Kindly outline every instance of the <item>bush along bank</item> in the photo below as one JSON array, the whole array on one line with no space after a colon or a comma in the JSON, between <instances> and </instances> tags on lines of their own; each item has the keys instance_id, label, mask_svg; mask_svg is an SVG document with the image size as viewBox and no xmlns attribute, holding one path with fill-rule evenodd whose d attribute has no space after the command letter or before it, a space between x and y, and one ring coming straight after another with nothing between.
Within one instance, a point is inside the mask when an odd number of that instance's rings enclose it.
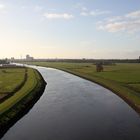
<instances>
[{"instance_id":1,"label":"bush along bank","mask_svg":"<svg viewBox=\"0 0 140 140\"><path fill-rule=\"evenodd\" d=\"M12 126L21 118L26 114L29 112L29 111L39 99L42 95L45 89L47 83L45 81L40 73L36 70L34 70L37 81L37 83L35 87L22 99L11 108L2 114L0 116L0 138L4 137L3 136L11 126Z\"/></svg>"}]
</instances>

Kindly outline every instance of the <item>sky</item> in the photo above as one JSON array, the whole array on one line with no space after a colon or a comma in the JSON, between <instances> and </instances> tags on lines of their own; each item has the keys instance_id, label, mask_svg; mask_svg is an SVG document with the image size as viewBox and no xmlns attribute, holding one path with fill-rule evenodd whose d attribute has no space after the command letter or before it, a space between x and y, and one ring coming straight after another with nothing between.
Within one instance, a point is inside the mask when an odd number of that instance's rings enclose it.
<instances>
[{"instance_id":1,"label":"sky","mask_svg":"<svg viewBox=\"0 0 140 140\"><path fill-rule=\"evenodd\" d=\"M68 58L75 59L79 58L96 59L117 59L115 58L124 59L134 59L140 57L140 0L0 0L0 58L9 58L13 57L18 58L24 58L26 54L28 54L36 58Z\"/></svg>"}]
</instances>

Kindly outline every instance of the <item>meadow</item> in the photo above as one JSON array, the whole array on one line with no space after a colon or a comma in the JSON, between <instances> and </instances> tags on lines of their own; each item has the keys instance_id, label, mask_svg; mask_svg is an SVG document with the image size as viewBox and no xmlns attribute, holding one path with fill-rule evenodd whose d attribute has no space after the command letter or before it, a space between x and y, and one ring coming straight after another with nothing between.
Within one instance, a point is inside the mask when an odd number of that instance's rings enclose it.
<instances>
[{"instance_id":1,"label":"meadow","mask_svg":"<svg viewBox=\"0 0 140 140\"><path fill-rule=\"evenodd\" d=\"M32 89L36 87L37 81L35 73L33 69L28 69L27 71L28 77L26 81L22 86L22 87L17 90L14 94L0 104L0 114L1 114L9 109L17 103L28 94L29 94ZM23 82L25 74L25 68L9 69L9 68L4 71L8 71L3 75L3 79L5 80L2 81L5 88L1 89L1 91L2 93L4 89L5 94L7 93L5 92L9 92L7 94L11 94L10 92L12 91ZM7 79L9 75L9 74L6 73L8 72L13 74L10 74L10 76L9 80ZM9 88L7 90L7 87L11 87ZM9 82L6 81L8 80ZM5 78L6 76L6 80ZM12 83L14 84L11 84Z\"/></svg>"},{"instance_id":2,"label":"meadow","mask_svg":"<svg viewBox=\"0 0 140 140\"><path fill-rule=\"evenodd\" d=\"M26 80L26 69L24 68L2 68L1 66L0 71L0 102L1 102L11 96L22 87L23 83L24 84Z\"/></svg>"},{"instance_id":3,"label":"meadow","mask_svg":"<svg viewBox=\"0 0 140 140\"><path fill-rule=\"evenodd\" d=\"M99 84L111 90L123 99L134 108L140 112L140 64L136 63L131 64L129 63L119 63L115 65L105 65L104 67L104 71L102 72L96 72L96 68L95 64L91 63L77 63L57 62L28 62L28 64L37 65L46 67L50 67L63 70L81 77Z\"/></svg>"}]
</instances>

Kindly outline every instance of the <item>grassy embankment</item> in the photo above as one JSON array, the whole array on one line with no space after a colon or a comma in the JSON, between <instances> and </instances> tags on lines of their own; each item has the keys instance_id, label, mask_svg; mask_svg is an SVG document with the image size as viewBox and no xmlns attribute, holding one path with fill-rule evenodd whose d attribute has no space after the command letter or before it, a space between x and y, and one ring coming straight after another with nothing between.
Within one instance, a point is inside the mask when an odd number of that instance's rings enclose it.
<instances>
[{"instance_id":1,"label":"grassy embankment","mask_svg":"<svg viewBox=\"0 0 140 140\"><path fill-rule=\"evenodd\" d=\"M42 77L41 76L36 70L29 68L7 68L5 69L0 69L0 75L1 73L0 82L0 95L1 99L0 108L0 133L3 133L13 124L28 111L28 110L42 94L46 84ZM6 99L2 99L6 97Z\"/></svg>"},{"instance_id":2,"label":"grassy embankment","mask_svg":"<svg viewBox=\"0 0 140 140\"><path fill-rule=\"evenodd\" d=\"M25 73L26 73L26 69L24 68L0 68L0 103L2 102L11 96L22 87L22 85L26 82L27 76Z\"/></svg>"},{"instance_id":3,"label":"grassy embankment","mask_svg":"<svg viewBox=\"0 0 140 140\"><path fill-rule=\"evenodd\" d=\"M89 80L97 83L111 90L118 95L128 103L132 107L138 112L140 112L140 64L119 64L112 66L104 66L104 71L102 72L96 72L96 66L91 63L68 63L62 62L64 63L56 62L33 62L29 64L44 66L46 67L50 67L60 69L74 74Z\"/></svg>"}]
</instances>

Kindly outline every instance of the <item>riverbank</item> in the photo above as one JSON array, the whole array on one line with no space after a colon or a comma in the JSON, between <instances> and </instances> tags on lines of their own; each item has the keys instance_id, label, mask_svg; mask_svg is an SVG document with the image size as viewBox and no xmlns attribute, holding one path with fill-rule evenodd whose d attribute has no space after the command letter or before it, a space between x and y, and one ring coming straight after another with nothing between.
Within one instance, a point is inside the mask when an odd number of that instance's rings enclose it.
<instances>
[{"instance_id":1,"label":"riverbank","mask_svg":"<svg viewBox=\"0 0 140 140\"><path fill-rule=\"evenodd\" d=\"M25 83L27 80L27 68L23 67L0 67L0 103L4 102L5 100L14 95L14 93L15 93L22 88Z\"/></svg>"},{"instance_id":2,"label":"riverbank","mask_svg":"<svg viewBox=\"0 0 140 140\"><path fill-rule=\"evenodd\" d=\"M27 76L27 80L21 89L19 90L12 96L0 104L0 138L4 135L9 128L14 124L23 116L29 111L38 100L41 96L42 95L46 85L46 83L40 73L36 70L30 68L26 68L28 69Z\"/></svg>"},{"instance_id":3,"label":"riverbank","mask_svg":"<svg viewBox=\"0 0 140 140\"><path fill-rule=\"evenodd\" d=\"M138 64L119 64L111 66L104 66L104 71L98 73L97 74L95 65L91 63L70 63L52 62L30 62L32 63L27 63L29 64L42 66L46 67L50 67L62 70L81 77L88 80L92 81L112 91L117 95L120 97L134 109L136 110L136 112L140 113L140 69L140 65Z\"/></svg>"}]
</instances>

